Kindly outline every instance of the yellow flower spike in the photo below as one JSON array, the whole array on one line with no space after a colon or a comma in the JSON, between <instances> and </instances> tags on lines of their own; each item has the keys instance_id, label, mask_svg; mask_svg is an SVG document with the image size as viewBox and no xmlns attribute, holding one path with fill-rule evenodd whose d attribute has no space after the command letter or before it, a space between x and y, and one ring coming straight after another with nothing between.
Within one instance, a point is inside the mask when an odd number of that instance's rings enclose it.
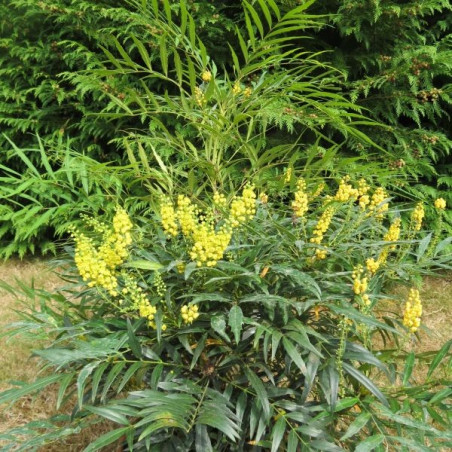
<instances>
[{"instance_id":1,"label":"yellow flower spike","mask_svg":"<svg viewBox=\"0 0 452 452\"><path fill-rule=\"evenodd\" d=\"M252 185L248 185L243 189L241 197L235 197L231 202L229 222L232 227L234 228L238 227L247 221L253 218L256 212L256 195L254 191L254 187Z\"/></svg>"},{"instance_id":2,"label":"yellow flower spike","mask_svg":"<svg viewBox=\"0 0 452 452\"><path fill-rule=\"evenodd\" d=\"M308 196L306 190L306 182L301 177L297 182L297 190L294 195L295 199L292 202L292 208L296 217L300 218L304 216L308 209Z\"/></svg>"},{"instance_id":3,"label":"yellow flower spike","mask_svg":"<svg viewBox=\"0 0 452 452\"><path fill-rule=\"evenodd\" d=\"M419 290L411 288L405 306L403 320L403 325L407 327L411 333L416 332L419 327L421 323L422 309L422 303L420 297Z\"/></svg>"},{"instance_id":4,"label":"yellow flower spike","mask_svg":"<svg viewBox=\"0 0 452 452\"><path fill-rule=\"evenodd\" d=\"M424 207L422 203L418 203L414 209L412 213L411 218L413 226L414 231L418 231L420 230L422 226L422 222L425 215Z\"/></svg>"},{"instance_id":5,"label":"yellow flower spike","mask_svg":"<svg viewBox=\"0 0 452 452\"><path fill-rule=\"evenodd\" d=\"M240 82L235 82L232 89L232 93L235 95L237 95L241 93L242 89L239 83Z\"/></svg>"},{"instance_id":6,"label":"yellow flower spike","mask_svg":"<svg viewBox=\"0 0 452 452\"><path fill-rule=\"evenodd\" d=\"M219 207L224 208L227 206L227 201L225 195L217 192L215 192L213 196L213 201L215 205Z\"/></svg>"},{"instance_id":7,"label":"yellow flower spike","mask_svg":"<svg viewBox=\"0 0 452 452\"><path fill-rule=\"evenodd\" d=\"M189 306L185 305L181 307L181 316L184 322L184 323L189 324L193 323L193 321L199 317L198 307L197 305L193 305Z\"/></svg>"},{"instance_id":8,"label":"yellow flower spike","mask_svg":"<svg viewBox=\"0 0 452 452\"><path fill-rule=\"evenodd\" d=\"M243 95L247 98L251 96L252 92L252 88L250 87L246 87L243 92Z\"/></svg>"},{"instance_id":9,"label":"yellow flower spike","mask_svg":"<svg viewBox=\"0 0 452 452\"><path fill-rule=\"evenodd\" d=\"M357 265L354 269L352 273L353 285L353 290L356 295L363 295L366 291L368 287L368 281L367 277L362 277L363 271L363 269L361 265Z\"/></svg>"},{"instance_id":10,"label":"yellow flower spike","mask_svg":"<svg viewBox=\"0 0 452 452\"><path fill-rule=\"evenodd\" d=\"M266 204L268 203L268 199L269 199L267 194L264 192L262 192L259 197L259 199L262 204Z\"/></svg>"},{"instance_id":11,"label":"yellow flower spike","mask_svg":"<svg viewBox=\"0 0 452 452\"><path fill-rule=\"evenodd\" d=\"M388 230L388 231L384 237L384 241L390 242L394 242L398 240L399 240L401 230L400 228L401 224L401 220L400 218L396 218L390 226ZM394 243L393 245L390 246L390 249L393 250L397 247Z\"/></svg>"},{"instance_id":12,"label":"yellow flower spike","mask_svg":"<svg viewBox=\"0 0 452 452\"><path fill-rule=\"evenodd\" d=\"M292 173L292 168L290 167L288 167L284 176L284 181L286 184L290 182L291 181Z\"/></svg>"},{"instance_id":13,"label":"yellow flower spike","mask_svg":"<svg viewBox=\"0 0 452 452\"><path fill-rule=\"evenodd\" d=\"M377 219L382 220L385 212L389 209L389 203L382 204L388 197L387 193L382 187L378 187L373 194L370 201L369 210L373 213L375 213Z\"/></svg>"},{"instance_id":14,"label":"yellow flower spike","mask_svg":"<svg viewBox=\"0 0 452 452\"><path fill-rule=\"evenodd\" d=\"M178 227L176 221L177 216L173 204L167 198L163 200L160 206L160 210L161 222L164 230L166 234L175 237L178 233Z\"/></svg>"},{"instance_id":15,"label":"yellow flower spike","mask_svg":"<svg viewBox=\"0 0 452 452\"><path fill-rule=\"evenodd\" d=\"M366 267L369 273L372 275L376 273L380 266L380 262L379 261L374 259L375 258L370 258L366 260Z\"/></svg>"},{"instance_id":16,"label":"yellow flower spike","mask_svg":"<svg viewBox=\"0 0 452 452\"><path fill-rule=\"evenodd\" d=\"M205 70L202 74L201 77L204 82L210 82L212 78L212 74L209 70Z\"/></svg>"},{"instance_id":17,"label":"yellow flower spike","mask_svg":"<svg viewBox=\"0 0 452 452\"><path fill-rule=\"evenodd\" d=\"M445 210L446 206L446 200L445 202L444 198L437 198L434 202L434 206L439 210Z\"/></svg>"},{"instance_id":18,"label":"yellow flower spike","mask_svg":"<svg viewBox=\"0 0 452 452\"><path fill-rule=\"evenodd\" d=\"M313 237L309 238L311 243L320 244L323 238L325 232L327 231L332 219L335 210L331 207L327 207L322 214L315 227L313 233Z\"/></svg>"},{"instance_id":19,"label":"yellow flower spike","mask_svg":"<svg viewBox=\"0 0 452 452\"><path fill-rule=\"evenodd\" d=\"M358 196L359 192L358 190L354 188L348 182L350 177L346 176L345 177L341 179L338 189L334 197L334 200L344 202L346 202L351 199L355 200Z\"/></svg>"}]
</instances>

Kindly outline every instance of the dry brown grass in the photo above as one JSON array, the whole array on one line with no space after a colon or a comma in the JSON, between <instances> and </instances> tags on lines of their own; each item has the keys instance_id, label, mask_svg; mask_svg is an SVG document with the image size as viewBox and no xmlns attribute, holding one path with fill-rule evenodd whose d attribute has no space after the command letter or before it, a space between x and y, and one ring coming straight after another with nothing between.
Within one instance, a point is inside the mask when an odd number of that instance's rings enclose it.
<instances>
[{"instance_id":1,"label":"dry brown grass","mask_svg":"<svg viewBox=\"0 0 452 452\"><path fill-rule=\"evenodd\" d=\"M14 340L0 339L0 347L3 352L0 356L0 392L11 387L10 381L32 381L36 378L37 364L35 360L30 358L32 350L45 344L15 335ZM56 404L58 387L49 387L38 395L24 397L14 405L0 408L0 432L23 425L33 420L45 419L56 413L55 408ZM13 285L16 279L29 284L34 280L35 287L50 290L57 288L61 282L56 275L52 274L45 262L37 260L25 261L12 260L7 263L0 264L0 280ZM70 436L57 443L45 446L41 452L80 452L88 444L96 438L110 429L111 425L107 423L101 423L77 435ZM0 289L0 331L2 326L18 320L18 314L13 311L24 307L10 294Z\"/></svg>"}]
</instances>

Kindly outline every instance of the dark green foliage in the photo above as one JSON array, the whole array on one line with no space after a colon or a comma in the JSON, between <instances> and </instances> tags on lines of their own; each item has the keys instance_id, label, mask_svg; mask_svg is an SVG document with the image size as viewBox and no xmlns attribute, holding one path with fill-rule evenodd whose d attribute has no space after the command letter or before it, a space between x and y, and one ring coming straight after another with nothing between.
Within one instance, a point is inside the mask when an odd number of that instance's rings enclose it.
<instances>
[{"instance_id":1,"label":"dark green foliage","mask_svg":"<svg viewBox=\"0 0 452 452\"><path fill-rule=\"evenodd\" d=\"M113 168L107 163L100 163L86 156L72 152L69 146L60 145L58 150L51 152L39 142L40 148L23 150L11 143L11 150L23 170L19 172L0 164L0 192L1 203L0 208L0 257L7 258L14 254L23 257L25 253L55 253L57 244L56 239L66 236L71 225L80 221L80 214L88 212L100 212L109 207L106 201L127 193L126 185L133 189L133 175L118 167ZM141 207L137 201L132 207L134 211ZM139 193L139 188L135 187L135 193Z\"/></svg>"},{"instance_id":2,"label":"dark green foliage","mask_svg":"<svg viewBox=\"0 0 452 452\"><path fill-rule=\"evenodd\" d=\"M333 0L325 2L315 2L312 10L332 15L330 21L331 26L323 30L315 36L319 48L332 51L325 56L348 75L344 89L356 103L366 109L366 114L387 126L362 129L377 143L389 153L376 157L393 172L396 182L392 185L403 199L420 199L429 202L433 198L441 196L447 200L448 206L452 206L452 168L451 164L452 142L451 114L452 109L452 6L448 0L389 2L376 0L344 1ZM371 147L351 142L351 148L362 155L374 154ZM449 232L452 231L452 212L450 208L446 216L449 223ZM433 211L429 211L426 216L430 223L433 219Z\"/></svg>"},{"instance_id":3,"label":"dark green foliage","mask_svg":"<svg viewBox=\"0 0 452 452\"><path fill-rule=\"evenodd\" d=\"M136 123L129 121L127 117L117 118L113 122L89 115L105 109L112 95L121 100L125 89L133 85L133 78L120 81L112 79L101 86L97 84L74 85L69 82L71 76L79 71L99 66L106 57L101 47L115 48L110 36L116 36L133 59L139 60L139 54L129 36L133 33L148 44L152 61L159 58L158 32L151 23L142 21L135 12L135 6L126 0L87 0L83 1L67 0L0 0L0 126L2 131L20 147L34 146L34 134L38 133L44 139L56 139L60 134L69 139L73 150L90 151L90 156L96 158L116 158L116 149L108 144L111 139L116 137L126 128L137 127ZM223 7L221 2L203 2L190 3L190 10L196 15L200 34L206 38L206 45L212 48L216 42L225 42L229 32L233 29L235 12ZM230 19L221 13L223 9L227 9ZM5 144L4 138L0 137L0 147ZM177 2L171 7L178 9Z\"/></svg>"}]
</instances>

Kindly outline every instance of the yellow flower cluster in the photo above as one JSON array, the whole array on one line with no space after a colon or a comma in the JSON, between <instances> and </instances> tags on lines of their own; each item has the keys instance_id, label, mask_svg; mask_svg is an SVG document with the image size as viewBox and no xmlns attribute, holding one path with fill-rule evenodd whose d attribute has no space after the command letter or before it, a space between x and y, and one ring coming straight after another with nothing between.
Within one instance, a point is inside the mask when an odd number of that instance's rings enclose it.
<instances>
[{"instance_id":1,"label":"yellow flower cluster","mask_svg":"<svg viewBox=\"0 0 452 452\"><path fill-rule=\"evenodd\" d=\"M413 226L414 231L418 231L420 230L422 226L422 222L425 215L424 207L422 203L418 203L414 209L412 213L411 218Z\"/></svg>"},{"instance_id":2,"label":"yellow flower cluster","mask_svg":"<svg viewBox=\"0 0 452 452\"><path fill-rule=\"evenodd\" d=\"M370 198L368 194L367 194L370 188L365 179L361 178L358 182L358 194L359 196L358 201L360 208L364 210L370 202Z\"/></svg>"},{"instance_id":3,"label":"yellow flower cluster","mask_svg":"<svg viewBox=\"0 0 452 452\"><path fill-rule=\"evenodd\" d=\"M239 226L253 217L256 211L256 195L252 186L248 185L244 188L241 196L233 198L229 212L229 217L220 228L216 230L214 218L208 215L201 215L196 206L192 204L187 196L179 195L176 209L168 202L161 206L161 216L163 226L166 232L176 236L178 228L178 222L184 236L191 240L193 244L189 256L200 266L205 265L210 267L215 266L218 260L222 258L227 247L232 237L232 229ZM218 193L214 193L214 203L223 207L227 207L226 197Z\"/></svg>"},{"instance_id":4,"label":"yellow flower cluster","mask_svg":"<svg viewBox=\"0 0 452 452\"><path fill-rule=\"evenodd\" d=\"M267 194L264 192L262 192L259 197L259 199L262 204L266 204L268 203L268 199L269 199Z\"/></svg>"},{"instance_id":5,"label":"yellow flower cluster","mask_svg":"<svg viewBox=\"0 0 452 452\"><path fill-rule=\"evenodd\" d=\"M325 232L327 231L332 219L335 210L331 207L327 207L322 214L315 227L313 234L314 235L310 240L311 243L320 244L322 241Z\"/></svg>"},{"instance_id":6,"label":"yellow flower cluster","mask_svg":"<svg viewBox=\"0 0 452 452\"><path fill-rule=\"evenodd\" d=\"M434 203L435 208L439 209L440 210L445 210L446 206L446 202L443 198L439 198L435 200Z\"/></svg>"},{"instance_id":7,"label":"yellow flower cluster","mask_svg":"<svg viewBox=\"0 0 452 452\"><path fill-rule=\"evenodd\" d=\"M199 306L195 305L189 306L185 305L181 307L181 316L184 322L188 324L194 323L192 322L199 317L198 307Z\"/></svg>"},{"instance_id":8,"label":"yellow flower cluster","mask_svg":"<svg viewBox=\"0 0 452 452\"><path fill-rule=\"evenodd\" d=\"M353 187L349 182L350 179L349 176L344 176L341 180L337 191L334 197L334 200L342 202L346 202L351 199L356 200L359 194L358 190Z\"/></svg>"},{"instance_id":9,"label":"yellow flower cluster","mask_svg":"<svg viewBox=\"0 0 452 452\"><path fill-rule=\"evenodd\" d=\"M288 167L285 173L284 177L284 181L285 183L289 183L291 181L292 173L292 168L290 167Z\"/></svg>"},{"instance_id":10,"label":"yellow flower cluster","mask_svg":"<svg viewBox=\"0 0 452 452\"><path fill-rule=\"evenodd\" d=\"M201 223L193 230L192 237L194 242L190 254L191 259L197 263L197 266L205 265L209 267L215 266L218 260L222 258L226 249L230 242L232 235L232 231L230 227L226 226L222 226L218 232L215 231L213 226L205 223Z\"/></svg>"},{"instance_id":11,"label":"yellow flower cluster","mask_svg":"<svg viewBox=\"0 0 452 452\"><path fill-rule=\"evenodd\" d=\"M212 74L209 70L205 70L202 74L201 77L204 82L210 82L212 78Z\"/></svg>"},{"instance_id":12,"label":"yellow flower cluster","mask_svg":"<svg viewBox=\"0 0 452 452\"><path fill-rule=\"evenodd\" d=\"M197 104L201 107L205 105L206 104L206 100L205 96L203 92L199 87L195 87L194 94L194 99Z\"/></svg>"},{"instance_id":13,"label":"yellow flower cluster","mask_svg":"<svg viewBox=\"0 0 452 452\"><path fill-rule=\"evenodd\" d=\"M197 217L198 212L196 208L188 197L183 195L179 195L177 202L177 218L181 227L182 232L185 237L189 237L193 231L196 227L198 222Z\"/></svg>"},{"instance_id":14,"label":"yellow flower cluster","mask_svg":"<svg viewBox=\"0 0 452 452\"><path fill-rule=\"evenodd\" d=\"M163 201L160 206L160 210L161 222L163 227L166 234L172 236L176 236L178 233L178 227L176 221L176 213L174 208L171 202L166 198Z\"/></svg>"},{"instance_id":15,"label":"yellow flower cluster","mask_svg":"<svg viewBox=\"0 0 452 452\"><path fill-rule=\"evenodd\" d=\"M92 240L84 235L84 233L74 232L75 248L75 257L74 259L79 272L84 281L88 282L89 287L99 286L105 289L113 296L118 295L117 288L118 285L116 277L113 271L109 268L104 260L99 258L97 250Z\"/></svg>"},{"instance_id":16,"label":"yellow flower cluster","mask_svg":"<svg viewBox=\"0 0 452 452\"><path fill-rule=\"evenodd\" d=\"M102 287L106 290L113 296L118 296L117 288L116 267L123 263L128 255L128 248L132 241L131 230L133 226L131 221L126 211L122 207L117 207L115 215L113 219L113 230L105 229L103 240L101 244L97 249L92 239L77 231L72 232L75 242L75 262L80 274L84 281L89 281L88 285L91 287L96 286Z\"/></svg>"},{"instance_id":17,"label":"yellow flower cluster","mask_svg":"<svg viewBox=\"0 0 452 452\"><path fill-rule=\"evenodd\" d=\"M381 262L378 260L373 259L375 258L370 258L366 260L366 267L368 271L371 275L375 274L380 266Z\"/></svg>"},{"instance_id":18,"label":"yellow flower cluster","mask_svg":"<svg viewBox=\"0 0 452 452\"><path fill-rule=\"evenodd\" d=\"M248 185L243 189L242 196L234 198L231 203L230 212L229 222L232 227L237 227L249 220L255 215L256 211L256 195L254 191L254 186Z\"/></svg>"},{"instance_id":19,"label":"yellow flower cluster","mask_svg":"<svg viewBox=\"0 0 452 452\"><path fill-rule=\"evenodd\" d=\"M213 196L213 201L215 205L221 208L225 208L227 205L227 200L224 194L221 194L217 192L215 192Z\"/></svg>"},{"instance_id":20,"label":"yellow flower cluster","mask_svg":"<svg viewBox=\"0 0 452 452\"><path fill-rule=\"evenodd\" d=\"M164 301L163 299L165 296L167 288L165 283L162 278L161 274L157 271L154 274L154 279L153 284L156 290L158 296L162 298L162 301Z\"/></svg>"},{"instance_id":21,"label":"yellow flower cluster","mask_svg":"<svg viewBox=\"0 0 452 452\"><path fill-rule=\"evenodd\" d=\"M153 328L157 327L156 326L154 321L157 310L155 306L152 306L146 298L144 298L139 305L139 313L140 317L147 319L148 323L148 325L152 327Z\"/></svg>"},{"instance_id":22,"label":"yellow flower cluster","mask_svg":"<svg viewBox=\"0 0 452 452\"><path fill-rule=\"evenodd\" d=\"M384 241L390 242L394 242L398 240L400 236L401 228L400 229L401 224L401 220L400 218L396 218L390 226L387 232L384 237ZM397 247L394 243L393 245L390 246L390 249L393 250Z\"/></svg>"},{"instance_id":23,"label":"yellow flower cluster","mask_svg":"<svg viewBox=\"0 0 452 452\"><path fill-rule=\"evenodd\" d=\"M243 95L247 98L251 96L252 92L252 88L250 87L246 87L243 92Z\"/></svg>"},{"instance_id":24,"label":"yellow flower cluster","mask_svg":"<svg viewBox=\"0 0 452 452\"><path fill-rule=\"evenodd\" d=\"M407 327L412 333L416 332L420 325L422 312L422 304L420 298L419 291L416 289L410 289L408 299L405 305L403 321L403 325Z\"/></svg>"},{"instance_id":25,"label":"yellow flower cluster","mask_svg":"<svg viewBox=\"0 0 452 452\"><path fill-rule=\"evenodd\" d=\"M353 290L356 295L362 295L367 291L368 285L368 278L364 276L363 278L363 270L362 266L359 265L354 268L352 275L353 283Z\"/></svg>"},{"instance_id":26,"label":"yellow flower cluster","mask_svg":"<svg viewBox=\"0 0 452 452\"><path fill-rule=\"evenodd\" d=\"M382 204L388 196L385 190L381 187L377 187L371 198L369 208L370 211L375 213L377 219L383 219L384 213L388 210L389 206L387 202Z\"/></svg>"},{"instance_id":27,"label":"yellow flower cluster","mask_svg":"<svg viewBox=\"0 0 452 452\"><path fill-rule=\"evenodd\" d=\"M235 95L239 95L242 90L242 89L239 82L235 82L232 89L232 93Z\"/></svg>"},{"instance_id":28,"label":"yellow flower cluster","mask_svg":"<svg viewBox=\"0 0 452 452\"><path fill-rule=\"evenodd\" d=\"M300 218L304 216L308 209L308 196L306 190L306 182L301 177L297 182L297 190L294 195L295 199L292 202L292 206L294 213L296 217Z\"/></svg>"},{"instance_id":29,"label":"yellow flower cluster","mask_svg":"<svg viewBox=\"0 0 452 452\"><path fill-rule=\"evenodd\" d=\"M122 208L118 207L115 215L113 219L113 231L105 232L103 244L99 248L98 252L99 258L106 262L108 268L113 269L125 261L128 255L128 248L132 242L131 230L133 226L131 221L126 211Z\"/></svg>"}]
</instances>

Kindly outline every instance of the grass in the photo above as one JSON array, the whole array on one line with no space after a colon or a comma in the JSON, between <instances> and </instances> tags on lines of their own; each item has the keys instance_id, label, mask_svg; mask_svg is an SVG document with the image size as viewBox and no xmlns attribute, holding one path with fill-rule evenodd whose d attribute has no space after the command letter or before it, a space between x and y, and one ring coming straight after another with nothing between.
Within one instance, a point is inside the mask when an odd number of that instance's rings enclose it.
<instances>
[{"instance_id":1,"label":"grass","mask_svg":"<svg viewBox=\"0 0 452 452\"><path fill-rule=\"evenodd\" d=\"M438 350L444 342L452 337L452 273L448 273L440 277L432 277L426 278L421 294L424 308L423 327L419 333L420 341L414 340L407 344L406 348L421 352ZM36 361L30 358L32 350L41 344L37 341L16 336L12 342L0 338L0 346L3 352L0 356L0 392L11 387L10 381L32 381L36 376ZM24 397L17 405L0 411L0 432L26 423L32 420L43 419L54 413L53 408L56 404L57 388L51 388L34 397ZM12 284L17 279L29 284L33 282L35 286L49 290L55 289L59 284L58 278L47 269L45 262L37 260L23 262L12 260L0 265L0 279ZM42 452L54 452L59 451L72 452L81 451L83 447L110 428L110 424L104 423L80 434L68 437L61 442L45 447ZM0 289L0 331L3 326L18 319L15 310L23 308L13 296ZM394 301L383 304L382 309L386 312L402 313L400 301ZM404 299L408 290L402 286L393 289L395 299ZM426 373L419 369L419 380Z\"/></svg>"},{"instance_id":2,"label":"grass","mask_svg":"<svg viewBox=\"0 0 452 452\"><path fill-rule=\"evenodd\" d=\"M11 340L0 338L0 347L2 351L0 355L0 392L13 386L10 382L19 381L33 381L36 377L37 363L35 359L30 358L32 351L46 343L16 336ZM34 420L40 420L45 419L56 412L54 408L56 404L58 387L52 387L33 397L29 396L22 398L20 402L11 407L0 407L0 433L22 425ZM61 282L57 276L49 271L45 262L37 260L23 261L12 260L0 265L0 280L13 285L17 279L38 288L43 288L50 290L57 288ZM112 428L108 422L95 425L91 429L83 430L81 434L69 436L57 443L45 446L40 452L79 452L97 437ZM18 318L16 311L25 307L12 295L0 289L0 332L7 323L15 322Z\"/></svg>"}]
</instances>

